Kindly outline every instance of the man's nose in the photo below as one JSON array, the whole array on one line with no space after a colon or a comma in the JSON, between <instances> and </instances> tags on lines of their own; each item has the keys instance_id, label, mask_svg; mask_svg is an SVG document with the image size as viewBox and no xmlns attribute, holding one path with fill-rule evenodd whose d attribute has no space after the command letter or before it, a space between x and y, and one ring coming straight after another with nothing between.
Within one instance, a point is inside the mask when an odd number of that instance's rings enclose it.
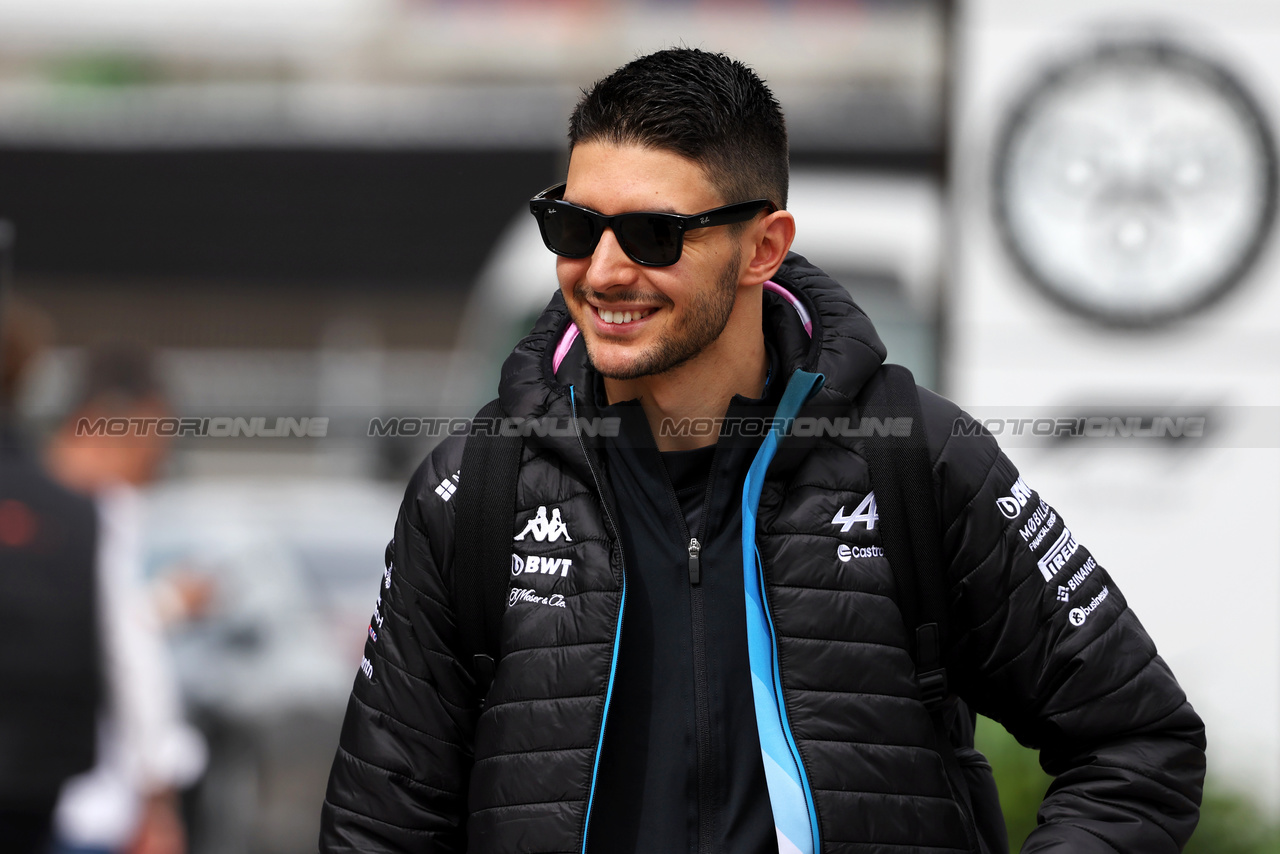
<instances>
[{"instance_id":1,"label":"man's nose","mask_svg":"<svg viewBox=\"0 0 1280 854\"><path fill-rule=\"evenodd\" d=\"M622 249L612 229L606 227L591 257L586 279L589 285L599 291L615 285L632 283L636 280L639 265L630 259Z\"/></svg>"}]
</instances>

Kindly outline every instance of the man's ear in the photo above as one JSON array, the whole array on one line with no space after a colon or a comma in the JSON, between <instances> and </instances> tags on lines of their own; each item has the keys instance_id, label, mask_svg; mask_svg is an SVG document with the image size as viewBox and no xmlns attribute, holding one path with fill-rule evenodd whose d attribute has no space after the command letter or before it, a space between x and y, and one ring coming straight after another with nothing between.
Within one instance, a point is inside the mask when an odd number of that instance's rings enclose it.
<instances>
[{"instance_id":1,"label":"man's ear","mask_svg":"<svg viewBox=\"0 0 1280 854\"><path fill-rule=\"evenodd\" d=\"M744 237L749 241L743 256L748 260L740 278L740 286L758 286L771 279L783 262L795 237L795 219L787 210L778 210L749 227Z\"/></svg>"}]
</instances>

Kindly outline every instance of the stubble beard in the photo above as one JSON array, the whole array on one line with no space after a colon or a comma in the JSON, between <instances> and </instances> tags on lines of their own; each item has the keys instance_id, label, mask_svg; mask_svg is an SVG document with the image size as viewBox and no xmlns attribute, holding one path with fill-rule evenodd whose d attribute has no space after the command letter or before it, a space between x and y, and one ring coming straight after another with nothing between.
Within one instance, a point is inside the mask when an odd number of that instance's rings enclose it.
<instances>
[{"instance_id":1,"label":"stubble beard","mask_svg":"<svg viewBox=\"0 0 1280 854\"><path fill-rule=\"evenodd\" d=\"M666 330L647 350L639 354L627 365L602 370L593 353L594 343L589 336L584 336L589 361L597 372L609 379L630 380L667 373L692 360L718 339L728 324L736 302L740 251L736 251L723 268L713 288L697 292L690 298L678 328ZM579 306L586 306L586 311L593 311L586 301L591 291L579 282L573 290ZM644 302L637 293L618 294L618 301ZM665 300L667 308L671 305L670 300Z\"/></svg>"}]
</instances>

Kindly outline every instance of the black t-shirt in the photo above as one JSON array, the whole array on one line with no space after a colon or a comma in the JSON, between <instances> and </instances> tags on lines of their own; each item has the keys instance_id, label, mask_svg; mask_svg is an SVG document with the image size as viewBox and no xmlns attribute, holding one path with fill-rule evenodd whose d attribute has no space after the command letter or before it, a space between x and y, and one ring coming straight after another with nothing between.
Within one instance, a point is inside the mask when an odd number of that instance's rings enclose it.
<instances>
[{"instance_id":1,"label":"black t-shirt","mask_svg":"<svg viewBox=\"0 0 1280 854\"><path fill-rule=\"evenodd\" d=\"M716 450L716 445L683 451L660 452L661 460L673 487L688 530L695 533L698 529L704 497Z\"/></svg>"}]
</instances>

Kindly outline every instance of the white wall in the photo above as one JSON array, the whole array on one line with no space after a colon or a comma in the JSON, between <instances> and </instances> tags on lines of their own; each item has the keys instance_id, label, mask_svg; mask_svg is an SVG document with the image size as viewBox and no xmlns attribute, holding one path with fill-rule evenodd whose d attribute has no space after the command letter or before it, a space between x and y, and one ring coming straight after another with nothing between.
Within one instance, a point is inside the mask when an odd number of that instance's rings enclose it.
<instances>
[{"instance_id":1,"label":"white wall","mask_svg":"<svg viewBox=\"0 0 1280 854\"><path fill-rule=\"evenodd\" d=\"M1119 405L1211 407L1209 439L1183 450L1104 448L1081 439L1064 448L1015 439L1005 443L1027 480L1062 513L1079 539L1109 569L1208 724L1210 773L1256 795L1273 809L1280 809L1280 426L1280 252L1274 235L1247 279L1217 304L1159 331L1127 332L1104 328L1055 305L1025 280L1000 242L992 210L991 178L995 144L1011 103L1050 63L1107 36L1128 32L1158 32L1228 66L1276 120L1280 113L1280 9L1267 2L1181 3L1117 0L1064 3L1041 0L975 0L965 5L960 27L961 70L954 141L957 185L946 369L951 397L982 416L1045 414L1051 406Z\"/></svg>"}]
</instances>

